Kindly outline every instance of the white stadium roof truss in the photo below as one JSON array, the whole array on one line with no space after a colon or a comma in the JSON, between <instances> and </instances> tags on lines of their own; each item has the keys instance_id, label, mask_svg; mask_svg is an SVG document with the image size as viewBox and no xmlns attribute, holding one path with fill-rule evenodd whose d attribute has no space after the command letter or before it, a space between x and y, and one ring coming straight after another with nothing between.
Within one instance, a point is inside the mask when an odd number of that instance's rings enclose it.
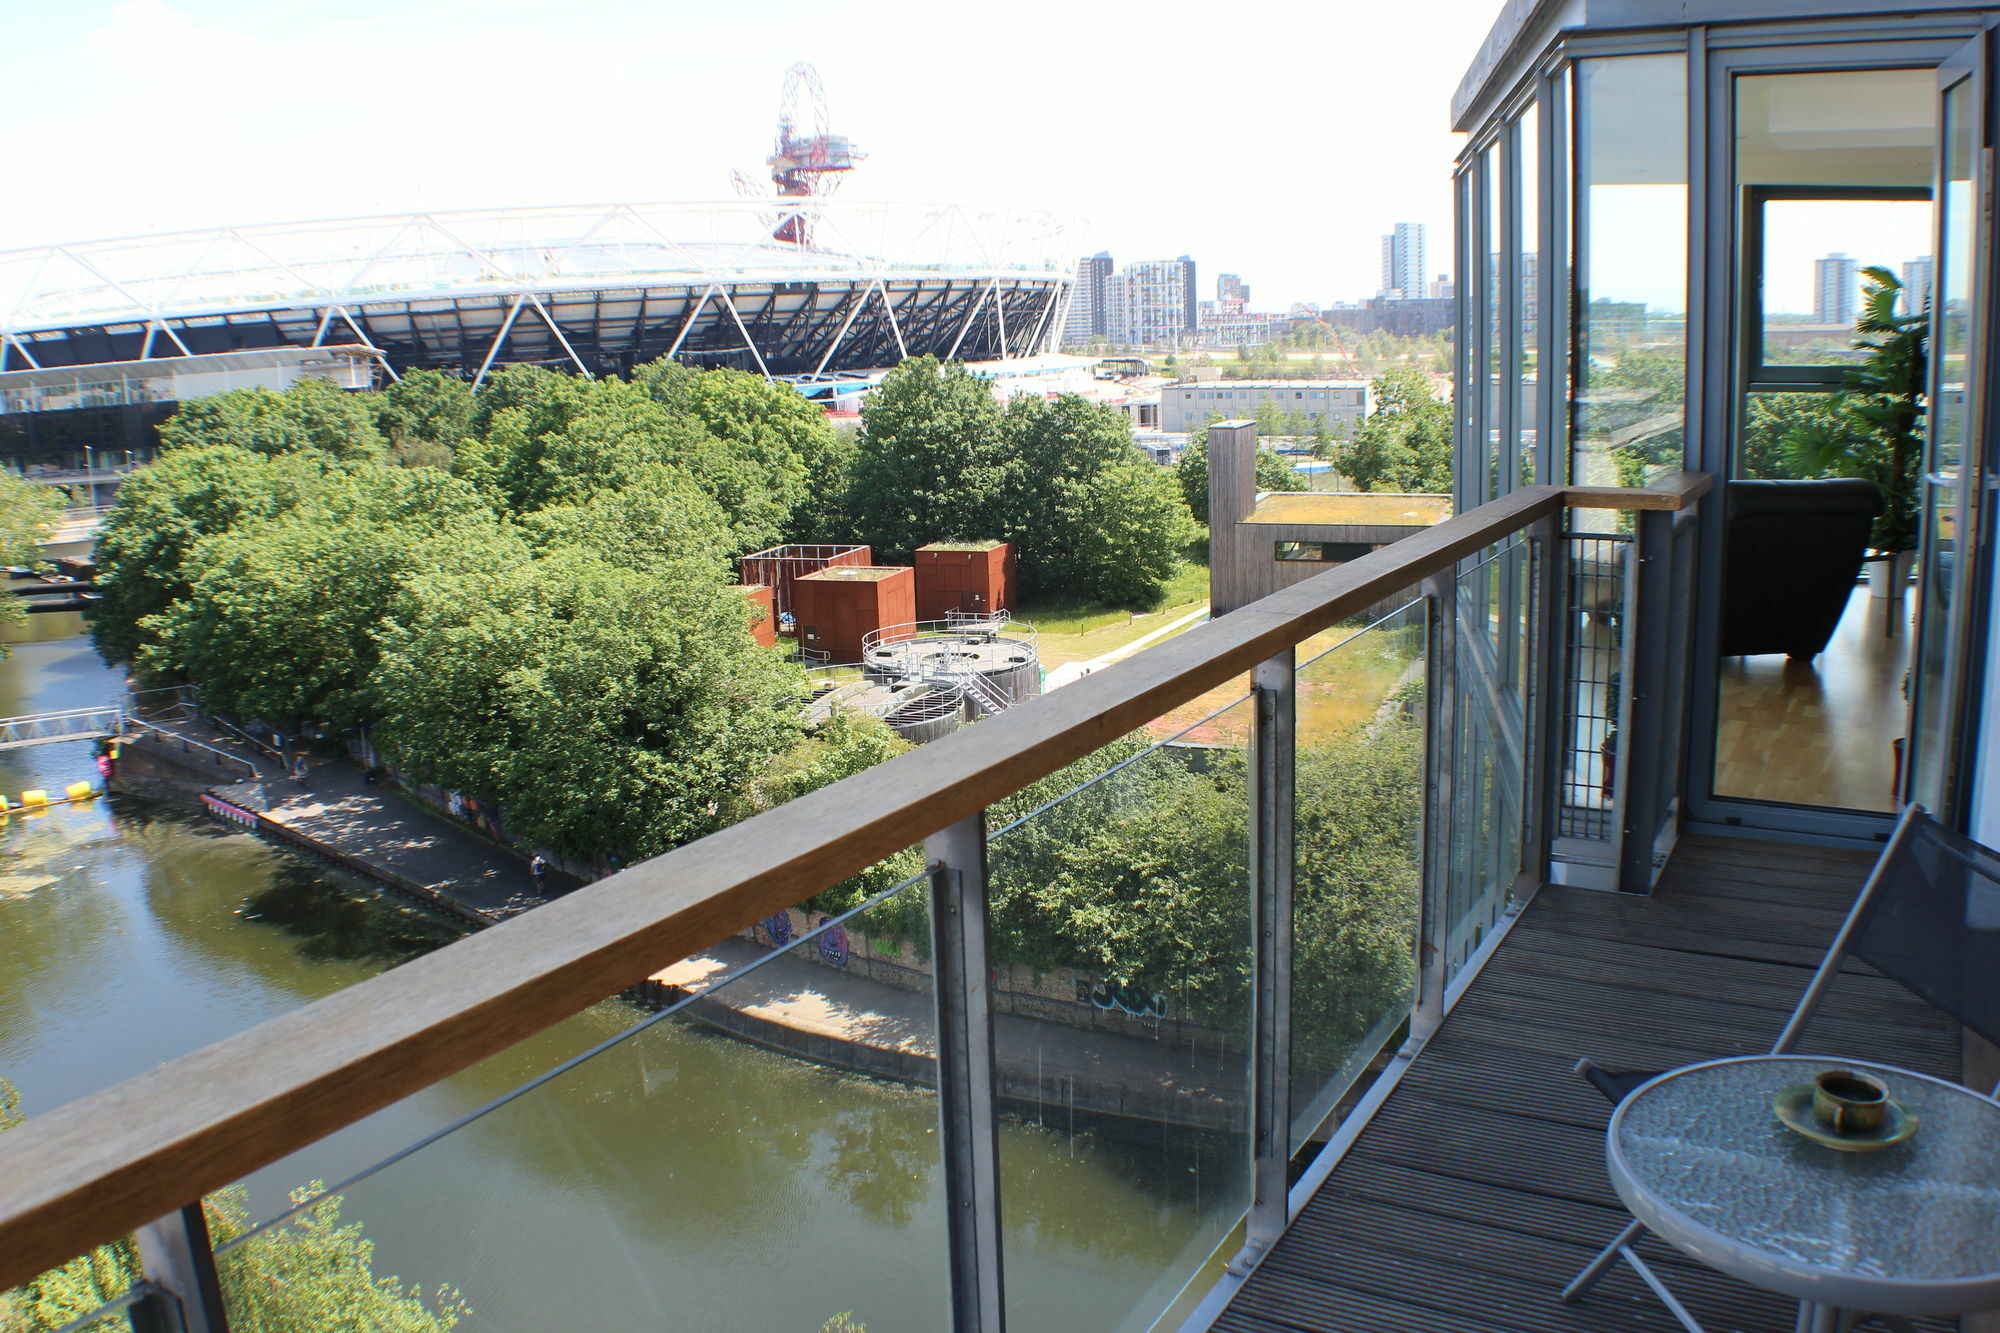
<instances>
[{"instance_id":1,"label":"white stadium roof truss","mask_svg":"<svg viewBox=\"0 0 2000 1333\"><path fill-rule=\"evenodd\" d=\"M427 213L158 235L0 252L0 369L21 369L351 340L379 349L392 367L439 366L482 377L498 364L531 360L597 374L663 355L778 374L810 374L880 365L913 353L995 360L1049 350L1068 302L1076 225L1057 215L950 205L870 203L848 199L755 200ZM790 214L803 218L803 244L776 240L772 233Z\"/></svg>"}]
</instances>

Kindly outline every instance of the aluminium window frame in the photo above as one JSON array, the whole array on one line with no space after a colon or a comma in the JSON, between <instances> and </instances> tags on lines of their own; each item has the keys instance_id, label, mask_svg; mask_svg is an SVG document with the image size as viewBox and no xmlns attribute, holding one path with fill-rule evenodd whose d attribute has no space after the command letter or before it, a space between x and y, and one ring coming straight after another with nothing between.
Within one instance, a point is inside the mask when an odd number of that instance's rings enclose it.
<instances>
[{"instance_id":1,"label":"aluminium window frame","mask_svg":"<svg viewBox=\"0 0 2000 1333\"><path fill-rule=\"evenodd\" d=\"M1742 313L1738 332L1741 394L1835 392L1844 386L1850 363L1774 363L1764 360L1765 206L1772 202L1935 202L1930 187L1902 186L1741 184L1739 188L1739 307Z\"/></svg>"}]
</instances>

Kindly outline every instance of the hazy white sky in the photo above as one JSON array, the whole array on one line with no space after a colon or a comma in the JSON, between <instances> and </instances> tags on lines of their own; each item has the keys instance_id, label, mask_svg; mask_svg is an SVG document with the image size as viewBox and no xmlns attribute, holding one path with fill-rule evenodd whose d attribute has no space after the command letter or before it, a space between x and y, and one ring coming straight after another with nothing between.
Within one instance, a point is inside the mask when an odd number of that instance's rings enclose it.
<instances>
[{"instance_id":1,"label":"hazy white sky","mask_svg":"<svg viewBox=\"0 0 2000 1333\"><path fill-rule=\"evenodd\" d=\"M8 164L0 248L202 226L455 207L731 197L730 168L756 169L768 151L782 74L795 59L815 62L827 88L835 126L871 154L845 188L854 197L1001 203L1074 212L1090 223L1082 250L1109 249L1119 261L1193 254L1208 297L1217 271L1242 273L1259 307L1372 295L1379 282L1379 236L1400 219L1429 223L1432 271L1449 270L1449 96L1499 8L1499 0L1296 0L1194 5L1022 0L991 6L893 0L741 0L735 5L659 0L0 0L1 160Z\"/></svg>"}]
</instances>

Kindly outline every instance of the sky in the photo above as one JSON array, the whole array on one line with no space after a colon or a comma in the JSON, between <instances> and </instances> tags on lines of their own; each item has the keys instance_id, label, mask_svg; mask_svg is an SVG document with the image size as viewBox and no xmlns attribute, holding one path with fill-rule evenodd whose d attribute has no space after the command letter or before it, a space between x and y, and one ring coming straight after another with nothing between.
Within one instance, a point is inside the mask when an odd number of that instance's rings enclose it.
<instances>
[{"instance_id":1,"label":"sky","mask_svg":"<svg viewBox=\"0 0 2000 1333\"><path fill-rule=\"evenodd\" d=\"M1380 236L1400 220L1428 223L1431 270L1450 269L1450 95L1500 7L1500 0L1274 0L1237 6L1019 1L980 7L899 0L702 0L60 0L0 0L0 84L9 94L0 143L9 178L0 206L0 249L200 227L468 207L732 198L731 168L763 173L785 68L802 59L819 68L835 129L870 154L843 196L1046 208L1083 220L1078 254L1108 249L1118 262L1192 254L1207 298L1219 271L1243 275L1258 309L1372 296L1380 283Z\"/></svg>"}]
</instances>

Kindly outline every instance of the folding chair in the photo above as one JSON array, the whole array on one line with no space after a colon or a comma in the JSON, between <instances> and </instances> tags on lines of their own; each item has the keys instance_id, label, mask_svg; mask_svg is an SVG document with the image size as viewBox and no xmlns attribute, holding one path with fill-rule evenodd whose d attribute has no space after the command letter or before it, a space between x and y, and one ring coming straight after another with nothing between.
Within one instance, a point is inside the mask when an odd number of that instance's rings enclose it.
<instances>
[{"instance_id":1,"label":"folding chair","mask_svg":"<svg viewBox=\"0 0 2000 1333\"><path fill-rule=\"evenodd\" d=\"M1942 827L1917 804L1906 806L1891 838L1769 1055L1792 1053L1847 956L1857 958L1924 999L1990 1043L2000 1044L2000 854ZM1704 1332L1632 1247L1645 1228L1634 1219L1561 1292L1562 1302L1579 1301L1618 1259L1625 1259L1690 1333ZM1575 1067L1614 1106L1663 1071L1614 1071L1601 1068L1585 1057ZM2000 1099L2000 1083L1988 1094Z\"/></svg>"}]
</instances>

